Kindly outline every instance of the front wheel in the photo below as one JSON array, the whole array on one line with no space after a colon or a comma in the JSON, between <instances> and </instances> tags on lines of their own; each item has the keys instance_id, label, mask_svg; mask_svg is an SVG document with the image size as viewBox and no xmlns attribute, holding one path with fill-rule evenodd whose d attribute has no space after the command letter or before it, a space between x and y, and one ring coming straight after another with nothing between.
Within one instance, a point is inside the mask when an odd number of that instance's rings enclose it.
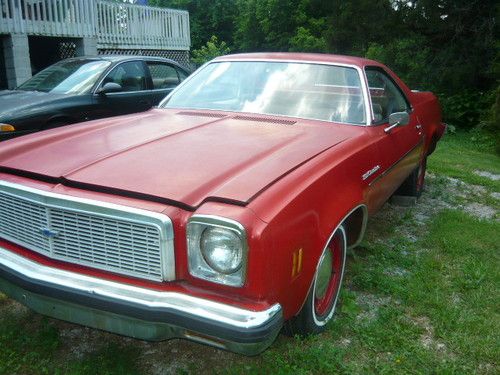
<instances>
[{"instance_id":1,"label":"front wheel","mask_svg":"<svg viewBox=\"0 0 500 375\"><path fill-rule=\"evenodd\" d=\"M330 239L319 260L313 282L306 301L298 315L288 322L289 333L303 335L322 332L329 320L333 317L337 304L342 282L345 267L347 246L346 245L346 236L344 228L340 226Z\"/></svg>"}]
</instances>

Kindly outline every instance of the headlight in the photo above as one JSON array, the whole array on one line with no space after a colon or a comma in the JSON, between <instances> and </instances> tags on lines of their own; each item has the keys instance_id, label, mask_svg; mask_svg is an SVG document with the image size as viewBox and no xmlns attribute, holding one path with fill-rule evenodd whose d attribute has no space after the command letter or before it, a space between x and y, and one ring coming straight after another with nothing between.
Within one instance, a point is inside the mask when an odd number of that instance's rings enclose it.
<instances>
[{"instance_id":1,"label":"headlight","mask_svg":"<svg viewBox=\"0 0 500 375\"><path fill-rule=\"evenodd\" d=\"M9 124L1 123L0 124L0 131L3 132L8 132L15 131L15 127Z\"/></svg>"},{"instance_id":2,"label":"headlight","mask_svg":"<svg viewBox=\"0 0 500 375\"><path fill-rule=\"evenodd\" d=\"M245 229L235 221L219 217L204 215L195 215L189 220L187 228L188 255L189 271L193 276L214 282L227 285L236 286L243 286L246 270L247 246Z\"/></svg>"},{"instance_id":3,"label":"headlight","mask_svg":"<svg viewBox=\"0 0 500 375\"><path fill-rule=\"evenodd\" d=\"M241 267L242 261L242 245L240 237L234 232L226 228L214 227L209 227L204 230L201 236L200 243L201 252L208 265L218 272L225 274L230 274L235 272Z\"/></svg>"}]
</instances>

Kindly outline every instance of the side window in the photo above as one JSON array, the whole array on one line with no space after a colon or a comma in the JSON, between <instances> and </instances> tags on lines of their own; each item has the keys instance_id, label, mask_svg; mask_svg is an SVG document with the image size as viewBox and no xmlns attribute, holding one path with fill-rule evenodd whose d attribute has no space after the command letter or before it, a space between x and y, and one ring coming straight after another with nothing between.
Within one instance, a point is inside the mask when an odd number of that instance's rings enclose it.
<instances>
[{"instance_id":1,"label":"side window","mask_svg":"<svg viewBox=\"0 0 500 375\"><path fill-rule=\"evenodd\" d=\"M146 61L147 65L150 71L151 76L153 84L153 89L168 89L176 87L179 83L179 78L176 69L172 66L166 63L150 61Z\"/></svg>"},{"instance_id":2,"label":"side window","mask_svg":"<svg viewBox=\"0 0 500 375\"><path fill-rule=\"evenodd\" d=\"M366 75L370 92L375 122L380 122L388 120L390 113L409 111L409 107L405 98L400 90L390 78L382 71L374 69L366 69Z\"/></svg>"},{"instance_id":3,"label":"side window","mask_svg":"<svg viewBox=\"0 0 500 375\"><path fill-rule=\"evenodd\" d=\"M178 74L180 78L180 80L181 82L187 78L188 76L188 74L182 70L178 68L177 69Z\"/></svg>"},{"instance_id":4,"label":"side window","mask_svg":"<svg viewBox=\"0 0 500 375\"><path fill-rule=\"evenodd\" d=\"M107 76L104 80L101 86L109 82L117 83L122 86L122 91L124 92L139 91L147 89L146 82L146 76L144 68L142 62L138 61L132 61L123 63L114 68Z\"/></svg>"}]
</instances>

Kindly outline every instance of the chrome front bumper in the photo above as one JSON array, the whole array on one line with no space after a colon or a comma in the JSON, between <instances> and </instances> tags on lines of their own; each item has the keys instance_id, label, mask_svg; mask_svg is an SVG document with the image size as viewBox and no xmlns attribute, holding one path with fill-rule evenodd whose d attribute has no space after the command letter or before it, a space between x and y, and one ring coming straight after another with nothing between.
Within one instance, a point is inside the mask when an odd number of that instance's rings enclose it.
<instances>
[{"instance_id":1,"label":"chrome front bumper","mask_svg":"<svg viewBox=\"0 0 500 375\"><path fill-rule=\"evenodd\" d=\"M33 261L0 247L0 291L39 313L60 319L124 335L146 340L161 340L178 337L185 338L247 355L255 355L266 349L274 340L280 331L283 321L281 305L276 304L263 311L252 311L175 292L162 292L106 280L49 267Z\"/></svg>"}]
</instances>

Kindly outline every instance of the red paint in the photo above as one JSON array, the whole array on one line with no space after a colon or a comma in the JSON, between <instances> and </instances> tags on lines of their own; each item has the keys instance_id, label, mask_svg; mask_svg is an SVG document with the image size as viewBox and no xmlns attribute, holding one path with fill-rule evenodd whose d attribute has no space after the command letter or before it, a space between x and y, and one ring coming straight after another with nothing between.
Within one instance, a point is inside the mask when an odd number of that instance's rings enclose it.
<instances>
[{"instance_id":1,"label":"red paint","mask_svg":"<svg viewBox=\"0 0 500 375\"><path fill-rule=\"evenodd\" d=\"M329 312L328 308L332 306L333 301L337 296L341 281L344 255L342 246L340 244L340 238L338 237L333 238L327 249L331 254L332 260L332 266L331 275L325 294L319 298L316 296L314 303L315 311L319 318L323 318Z\"/></svg>"},{"instance_id":2,"label":"red paint","mask_svg":"<svg viewBox=\"0 0 500 375\"><path fill-rule=\"evenodd\" d=\"M354 126L320 121L296 119L295 124L275 123L276 116L251 115L249 119L234 119L240 113L191 111L187 114L180 114L181 110L151 110L145 113L89 122L38 133L2 143L0 147L0 166L32 172L47 176L161 197L189 206L187 210L170 205L47 183L3 173L0 179L58 193L121 204L164 213L170 217L174 225L177 282L156 283L125 277L47 259L14 245L1 243L13 251L48 265L149 288L176 291L259 310L278 302L283 306L286 319L298 313L310 288L320 255L333 230L352 209L359 205L366 205L370 214L378 208L420 162L444 132L439 105L433 93L413 93L386 67L374 61L352 57L314 54L266 54L223 56L216 60L284 60L347 64L359 67L376 66L385 70L403 90L413 108L410 124L396 129L388 135L384 131L386 124L374 126ZM188 273L185 234L187 221L192 213L218 215L238 221L247 229L249 250L246 282L242 288L228 287L195 278ZM294 252L303 248L302 272L292 279L291 272ZM380 169L364 181L361 176L378 164ZM415 127L422 124L421 135Z\"/></svg>"}]
</instances>

